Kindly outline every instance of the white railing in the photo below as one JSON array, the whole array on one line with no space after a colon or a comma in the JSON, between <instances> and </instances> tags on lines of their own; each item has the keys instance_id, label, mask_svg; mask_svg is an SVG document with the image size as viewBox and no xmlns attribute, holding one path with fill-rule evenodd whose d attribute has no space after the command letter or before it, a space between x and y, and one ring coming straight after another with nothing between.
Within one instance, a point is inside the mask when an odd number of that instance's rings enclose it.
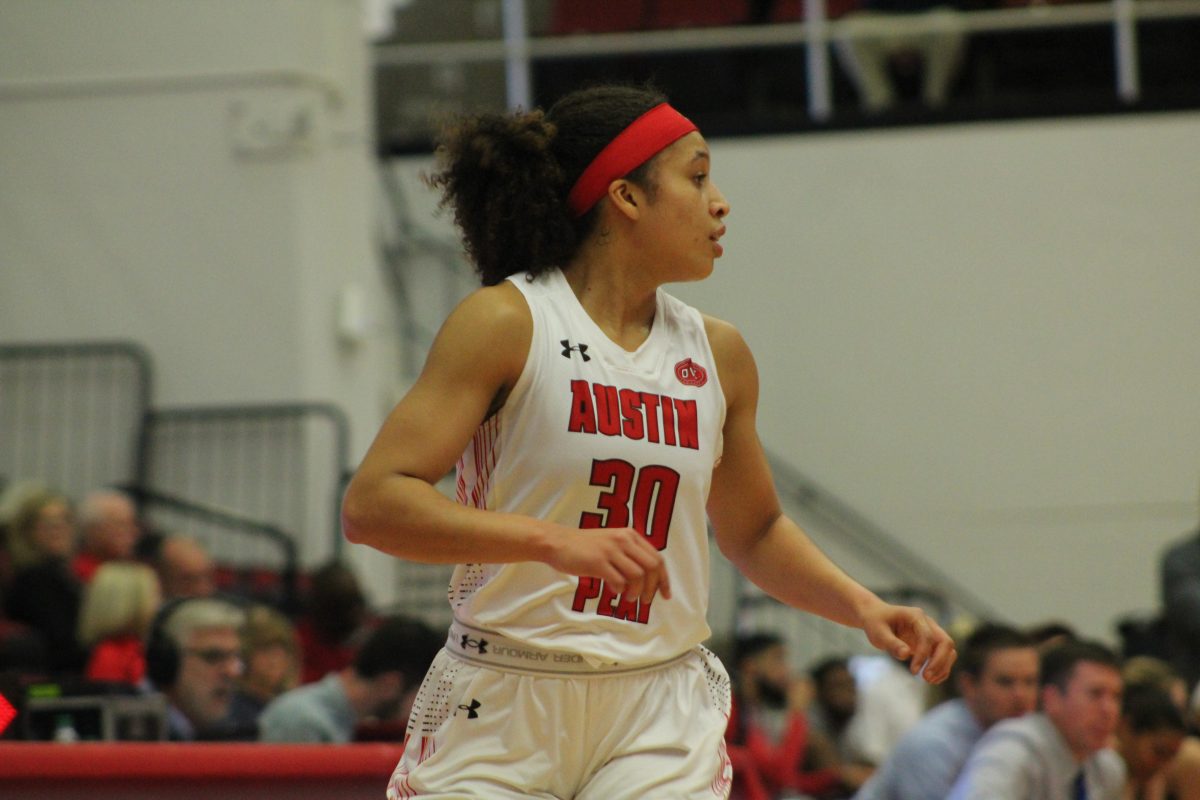
<instances>
[{"instance_id":1,"label":"white railing","mask_svg":"<svg viewBox=\"0 0 1200 800\"><path fill-rule=\"evenodd\" d=\"M933 23L920 14L858 19L849 27L843 19L826 19L824 0L805 0L806 22L538 37L528 35L524 0L503 0L503 38L494 40L391 44L375 46L376 63L383 65L424 65L503 61L506 66L508 107L530 107L532 93L530 64L536 60L569 59L637 53L717 50L807 44L808 113L813 120L824 121L833 113L829 45L835 39L865 38L927 30ZM965 11L960 13L965 33L1002 32L1107 25L1113 28L1115 64L1114 89L1123 102L1135 103L1141 95L1137 55L1137 22L1200 17L1200 0L1099 0L1090 3L1037 5L993 10Z\"/></svg>"},{"instance_id":2,"label":"white railing","mask_svg":"<svg viewBox=\"0 0 1200 800\"><path fill-rule=\"evenodd\" d=\"M268 68L184 73L133 74L94 74L66 76L0 79L0 100L16 100L142 94L266 86L276 88L313 90L322 95L330 108L340 108L345 101L343 90L332 77L308 70L287 68Z\"/></svg>"}]
</instances>

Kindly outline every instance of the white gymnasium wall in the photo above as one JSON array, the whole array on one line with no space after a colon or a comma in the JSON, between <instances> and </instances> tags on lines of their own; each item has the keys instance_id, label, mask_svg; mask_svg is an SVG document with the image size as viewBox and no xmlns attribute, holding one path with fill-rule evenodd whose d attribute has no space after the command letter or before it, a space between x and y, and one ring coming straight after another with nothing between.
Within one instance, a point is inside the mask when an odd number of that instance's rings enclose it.
<instances>
[{"instance_id":1,"label":"white gymnasium wall","mask_svg":"<svg viewBox=\"0 0 1200 800\"><path fill-rule=\"evenodd\" d=\"M1200 136L1200 113L1030 122L714 141L714 178L733 204L725 252L712 279L671 290L709 312L737 322L756 354L763 385L759 427L766 446L950 574L1015 623L1067 620L1089 635L1115 639L1114 622L1125 615L1157 609L1156 558L1164 544L1196 526L1200 455L1200 268L1200 162L1191 155ZM883 589L895 578L822 530L813 537L854 575ZM730 577L718 563L713 622L725 626ZM411 178L428 163L414 158L399 166ZM444 218L430 217L429 226L449 226Z\"/></svg>"},{"instance_id":2,"label":"white gymnasium wall","mask_svg":"<svg viewBox=\"0 0 1200 800\"><path fill-rule=\"evenodd\" d=\"M708 282L676 289L683 298L737 323L756 353L763 385L759 428L766 445L1022 624L1062 617L1093 635L1110 637L1115 617L1157 608L1156 558L1163 545L1196 525L1200 456L1200 273L1196 259L1200 249L1200 114L1186 114L999 124L714 142L714 178L733 203L725 256Z\"/></svg>"},{"instance_id":3,"label":"white gymnasium wall","mask_svg":"<svg viewBox=\"0 0 1200 800\"><path fill-rule=\"evenodd\" d=\"M144 343L155 362L155 403L166 406L309 400L337 402L356 422L352 429L353 457L363 452L401 377L391 310L375 254L369 60L360 0L107 0L98 4L65 0L3 0L0 27L0 341L26 341L127 338ZM393 573L390 563L354 554L387 600ZM338 304L346 293L361 300L349 326L361 339L342 337L336 325ZM325 539L303 549L322 559L331 545Z\"/></svg>"},{"instance_id":4,"label":"white gymnasium wall","mask_svg":"<svg viewBox=\"0 0 1200 800\"><path fill-rule=\"evenodd\" d=\"M1154 560L1162 544L1195 524L1200 458L1200 319L1194 310L1199 293L1200 113L714 141L715 178L734 203L725 255L710 281L674 291L742 327L764 376L760 428L767 445L1021 623L1059 616L1106 637L1115 616L1156 606ZM367 52L353 0L238 0L237 4L150 0L79 4L58 0L5 0L0 35L0 341L133 337L149 347L157 367L157 402L166 405L306 399L337 402L352 418L352 458L360 457L407 372L373 241L375 188L367 121ZM435 259L413 257L410 276L422 328L435 324L462 281L442 282ZM399 163L419 227L436 235L450 232L415 178L428 158ZM348 285L364 299L360 342L347 345L334 325L337 300ZM354 550L378 601L388 602L396 575L385 558ZM887 576L815 530L823 545L853 572L876 584ZM717 593L713 617L727 619L724 593Z\"/></svg>"},{"instance_id":5,"label":"white gymnasium wall","mask_svg":"<svg viewBox=\"0 0 1200 800\"><path fill-rule=\"evenodd\" d=\"M252 0L198 4L181 0L114 0L95 4L56 0L5 0L0 37L0 252L4 291L0 298L0 337L11 340L129 337L146 342L158 366L156 397L161 404L326 399L358 405L359 415L377 410L364 361L388 362L394 356L340 345L333 320L340 291L348 284L364 285L370 302L381 296L371 237L372 158L367 105L368 57L358 0ZM367 311L383 331L385 307Z\"/></svg>"}]
</instances>

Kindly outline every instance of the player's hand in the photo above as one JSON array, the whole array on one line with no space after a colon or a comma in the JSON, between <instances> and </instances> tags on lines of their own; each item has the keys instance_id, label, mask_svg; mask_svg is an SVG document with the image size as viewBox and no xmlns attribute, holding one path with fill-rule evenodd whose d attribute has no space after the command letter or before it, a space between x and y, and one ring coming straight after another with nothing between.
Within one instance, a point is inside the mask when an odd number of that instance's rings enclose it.
<instances>
[{"instance_id":1,"label":"player's hand","mask_svg":"<svg viewBox=\"0 0 1200 800\"><path fill-rule=\"evenodd\" d=\"M912 674L920 674L927 683L936 684L946 680L957 655L953 640L941 627L920 608L893 605L882 603L865 614L863 628L870 643L899 660L908 662Z\"/></svg>"},{"instance_id":2,"label":"player's hand","mask_svg":"<svg viewBox=\"0 0 1200 800\"><path fill-rule=\"evenodd\" d=\"M650 604L658 593L669 599L671 595L669 579L662 554L653 547L643 535L633 528L596 528L583 530L565 529L563 535L556 538L552 554L546 563L558 570L573 575L601 578L609 588L624 600L639 599L642 604Z\"/></svg>"}]
</instances>

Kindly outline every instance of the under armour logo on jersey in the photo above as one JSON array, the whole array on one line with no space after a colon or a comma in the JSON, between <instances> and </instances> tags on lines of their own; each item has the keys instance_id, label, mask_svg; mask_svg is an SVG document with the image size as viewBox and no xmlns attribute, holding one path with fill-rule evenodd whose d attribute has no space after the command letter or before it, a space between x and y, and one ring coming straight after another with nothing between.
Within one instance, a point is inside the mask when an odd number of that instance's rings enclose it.
<instances>
[{"instance_id":1,"label":"under armour logo on jersey","mask_svg":"<svg viewBox=\"0 0 1200 800\"><path fill-rule=\"evenodd\" d=\"M460 647L465 650L471 648L477 649L480 654L487 654L487 639L471 639L468 634L463 634L461 638Z\"/></svg>"},{"instance_id":2,"label":"under armour logo on jersey","mask_svg":"<svg viewBox=\"0 0 1200 800\"><path fill-rule=\"evenodd\" d=\"M571 346L569 340L565 339L560 341L563 348L562 352L562 356L570 359L573 350L579 352L584 362L590 361L590 356L587 355L588 345L582 343L577 345Z\"/></svg>"},{"instance_id":3,"label":"under armour logo on jersey","mask_svg":"<svg viewBox=\"0 0 1200 800\"><path fill-rule=\"evenodd\" d=\"M462 704L457 706L457 708L466 711L468 719L474 719L480 717L476 710L481 707L481 703L476 699L472 698L469 705Z\"/></svg>"}]
</instances>

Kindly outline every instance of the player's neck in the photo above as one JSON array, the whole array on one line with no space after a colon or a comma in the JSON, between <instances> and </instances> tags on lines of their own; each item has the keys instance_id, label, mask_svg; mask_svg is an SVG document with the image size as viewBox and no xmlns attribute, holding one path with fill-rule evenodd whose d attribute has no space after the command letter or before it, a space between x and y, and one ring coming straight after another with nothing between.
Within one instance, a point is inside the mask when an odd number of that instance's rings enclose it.
<instances>
[{"instance_id":1,"label":"player's neck","mask_svg":"<svg viewBox=\"0 0 1200 800\"><path fill-rule=\"evenodd\" d=\"M612 258L610 253L603 253L604 258L588 257L588 253L581 253L563 273L583 308L597 325L617 344L627 350L634 350L646 340L653 325L656 308L657 285Z\"/></svg>"}]
</instances>

